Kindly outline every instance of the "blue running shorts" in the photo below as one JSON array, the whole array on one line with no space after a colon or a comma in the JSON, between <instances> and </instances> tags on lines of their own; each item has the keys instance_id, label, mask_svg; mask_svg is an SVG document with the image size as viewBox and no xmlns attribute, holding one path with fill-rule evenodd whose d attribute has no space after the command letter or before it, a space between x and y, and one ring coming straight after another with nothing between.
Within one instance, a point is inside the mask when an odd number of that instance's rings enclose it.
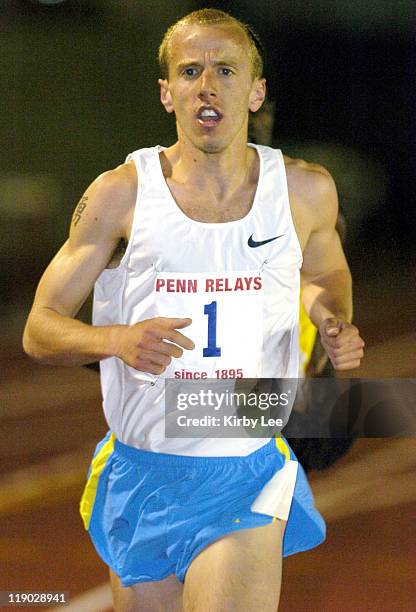
<instances>
[{"instance_id":1,"label":"blue running shorts","mask_svg":"<svg viewBox=\"0 0 416 612\"><path fill-rule=\"evenodd\" d=\"M114 434L109 432L97 446L88 475L88 480L81 502L81 515L98 553L104 561L120 578L123 585L128 586L141 582L159 581L174 573L182 583L189 565L199 552L215 540L237 530L265 525L277 519L269 515L253 512L250 508L264 486L284 465L287 458L296 459L284 438L272 439L257 451L242 457L198 457L148 452L125 445L116 440ZM325 539L325 523L314 506L312 494L303 470L299 464L283 544L283 557L315 547Z\"/></svg>"}]
</instances>

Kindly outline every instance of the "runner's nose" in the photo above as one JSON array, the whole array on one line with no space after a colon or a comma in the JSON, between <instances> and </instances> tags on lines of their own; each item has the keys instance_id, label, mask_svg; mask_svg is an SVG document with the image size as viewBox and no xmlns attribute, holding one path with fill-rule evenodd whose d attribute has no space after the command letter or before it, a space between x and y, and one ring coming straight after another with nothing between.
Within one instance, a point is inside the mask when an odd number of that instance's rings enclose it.
<instances>
[{"instance_id":1,"label":"runner's nose","mask_svg":"<svg viewBox=\"0 0 416 612\"><path fill-rule=\"evenodd\" d=\"M215 83L215 79L212 74L208 71L204 70L201 75L200 80L200 90L198 96L201 100L211 100L216 97L217 93L216 85Z\"/></svg>"}]
</instances>

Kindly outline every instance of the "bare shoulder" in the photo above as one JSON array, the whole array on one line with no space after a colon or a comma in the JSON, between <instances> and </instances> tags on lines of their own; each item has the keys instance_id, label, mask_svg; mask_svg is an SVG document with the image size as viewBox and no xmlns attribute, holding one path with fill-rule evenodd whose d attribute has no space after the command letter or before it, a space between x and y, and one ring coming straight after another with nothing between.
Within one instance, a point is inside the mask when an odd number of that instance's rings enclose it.
<instances>
[{"instance_id":1,"label":"bare shoulder","mask_svg":"<svg viewBox=\"0 0 416 612\"><path fill-rule=\"evenodd\" d=\"M326 221L335 222L338 210L338 201L337 192L334 180L328 170L323 166L319 164L307 162L302 159L297 159L291 158L285 155L284 157L288 186L289 196L292 212L295 217L301 215L314 220L314 226L319 220Z\"/></svg>"},{"instance_id":2,"label":"bare shoulder","mask_svg":"<svg viewBox=\"0 0 416 612\"><path fill-rule=\"evenodd\" d=\"M336 190L334 181L328 170L323 166L319 164L307 162L302 159L296 159L284 156L289 192L305 201L312 203L315 201L319 201L322 197L326 197Z\"/></svg>"},{"instance_id":3,"label":"bare shoulder","mask_svg":"<svg viewBox=\"0 0 416 612\"><path fill-rule=\"evenodd\" d=\"M133 162L128 162L101 174L90 184L75 208L72 219L71 232L78 230L81 234L83 229L91 229L92 224L98 229L104 226L113 226L115 234L123 237L127 234L134 209L137 193L138 180L136 170Z\"/></svg>"},{"instance_id":4,"label":"bare shoulder","mask_svg":"<svg viewBox=\"0 0 416 612\"><path fill-rule=\"evenodd\" d=\"M136 170L133 162L128 162L105 172L98 176L88 189L86 193L90 194L96 198L99 205L106 209L110 215L125 212L134 207L137 191L137 186L138 182Z\"/></svg>"}]
</instances>

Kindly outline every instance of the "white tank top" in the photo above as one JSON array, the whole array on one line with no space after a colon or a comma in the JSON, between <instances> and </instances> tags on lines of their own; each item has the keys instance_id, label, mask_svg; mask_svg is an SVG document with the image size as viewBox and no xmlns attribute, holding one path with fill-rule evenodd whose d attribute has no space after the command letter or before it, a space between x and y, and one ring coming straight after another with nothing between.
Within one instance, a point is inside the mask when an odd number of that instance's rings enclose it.
<instances>
[{"instance_id":1,"label":"white tank top","mask_svg":"<svg viewBox=\"0 0 416 612\"><path fill-rule=\"evenodd\" d=\"M101 382L105 416L110 427L120 441L131 446L156 452L201 456L243 456L255 451L270 440L266 438L164 438L165 378L298 378L298 344L299 296L302 254L291 216L284 162L281 151L258 145L248 145L256 148L260 161L259 180L252 208L242 219L224 223L208 223L192 220L179 208L171 194L163 175L159 155L163 148L159 146L138 150L129 155L125 161L134 160L139 178L139 185L130 239L125 253L118 268L104 270L96 282L94 292L93 325L132 324L154 317L191 317L192 325L180 331L196 342L194 351L184 351L182 359L174 359L161 377L137 371L114 356L101 361Z\"/></svg>"}]
</instances>

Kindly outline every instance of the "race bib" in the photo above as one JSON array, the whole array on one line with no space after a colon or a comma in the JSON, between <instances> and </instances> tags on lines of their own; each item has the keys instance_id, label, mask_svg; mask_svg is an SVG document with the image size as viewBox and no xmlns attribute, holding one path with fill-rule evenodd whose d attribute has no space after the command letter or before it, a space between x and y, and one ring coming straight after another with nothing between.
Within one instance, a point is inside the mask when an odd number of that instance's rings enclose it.
<instances>
[{"instance_id":1,"label":"race bib","mask_svg":"<svg viewBox=\"0 0 416 612\"><path fill-rule=\"evenodd\" d=\"M247 271L220 274L198 273L158 273L154 287L157 315L162 317L191 318L193 324L179 331L196 343L193 351L184 350L182 358L174 359L163 375L164 378L188 379L223 378L257 378L260 372L263 341L263 280L258 271Z\"/></svg>"}]
</instances>

